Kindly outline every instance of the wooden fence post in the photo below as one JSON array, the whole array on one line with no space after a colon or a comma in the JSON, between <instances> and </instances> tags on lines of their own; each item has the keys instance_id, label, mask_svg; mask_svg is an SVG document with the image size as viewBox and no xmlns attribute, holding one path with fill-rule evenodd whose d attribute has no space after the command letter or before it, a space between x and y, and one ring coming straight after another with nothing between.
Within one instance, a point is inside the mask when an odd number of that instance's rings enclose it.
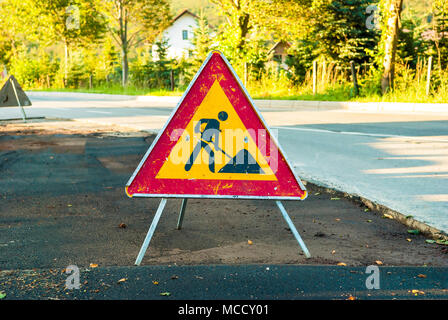
<instances>
[{"instance_id":1,"label":"wooden fence post","mask_svg":"<svg viewBox=\"0 0 448 320\"><path fill-rule=\"evenodd\" d=\"M326 83L326 76L327 70L326 66L326 62L327 61L323 60L322 65L322 86L325 87Z\"/></svg>"},{"instance_id":2,"label":"wooden fence post","mask_svg":"<svg viewBox=\"0 0 448 320\"><path fill-rule=\"evenodd\" d=\"M170 71L170 91L174 91L174 72L172 68Z\"/></svg>"},{"instance_id":3,"label":"wooden fence post","mask_svg":"<svg viewBox=\"0 0 448 320\"><path fill-rule=\"evenodd\" d=\"M317 90L316 90L317 74L317 62L315 59L313 62L313 95L315 95Z\"/></svg>"},{"instance_id":4,"label":"wooden fence post","mask_svg":"<svg viewBox=\"0 0 448 320\"><path fill-rule=\"evenodd\" d=\"M357 80L356 71L354 63L354 61L350 61L351 70L353 83L354 85L354 95L357 96L359 95L359 89Z\"/></svg>"},{"instance_id":5,"label":"wooden fence post","mask_svg":"<svg viewBox=\"0 0 448 320\"><path fill-rule=\"evenodd\" d=\"M430 84L431 76L432 60L432 56L430 56L428 62L427 78L426 89L426 95L429 96L430 92Z\"/></svg>"}]
</instances>

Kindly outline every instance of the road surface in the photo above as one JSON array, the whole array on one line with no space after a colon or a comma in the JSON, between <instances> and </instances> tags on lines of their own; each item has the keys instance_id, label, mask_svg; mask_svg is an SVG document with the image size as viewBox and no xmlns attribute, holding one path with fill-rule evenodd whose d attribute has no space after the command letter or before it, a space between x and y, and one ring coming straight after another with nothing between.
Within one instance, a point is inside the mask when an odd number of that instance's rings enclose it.
<instances>
[{"instance_id":1,"label":"road surface","mask_svg":"<svg viewBox=\"0 0 448 320\"><path fill-rule=\"evenodd\" d=\"M313 266L277 265L258 265L220 266L163 266L79 268L79 288L74 287L75 281L68 283L73 285L72 289L65 288L66 280L71 272L67 274L60 269L39 269L19 271L0 271L0 292L6 292L6 299L39 299L64 300L69 299L160 300L189 300L187 304L201 306L200 300L227 300L232 299L234 304L242 304L234 300L252 300L246 303L269 305L269 301L256 300L323 300L327 299L340 300L393 299L446 299L448 294L447 268L411 267L384 267L369 269L363 267ZM164 312L178 312L171 303ZM213 315L220 316L222 310L213 310ZM280 311L271 309L267 314L271 315ZM377 276L376 280L368 277ZM185 306L185 301L178 306ZM228 305L233 302L222 302Z\"/></svg>"},{"instance_id":2,"label":"road surface","mask_svg":"<svg viewBox=\"0 0 448 320\"><path fill-rule=\"evenodd\" d=\"M318 184L361 196L416 219L440 230L448 233L448 114L371 113L340 110L312 111L298 107L288 108L280 106L260 109L263 116L278 138L297 174L302 178ZM85 94L55 95L35 92L30 95L33 106L25 109L28 117L66 118L103 124L115 124L140 130L155 131L159 130L167 120L173 109L175 97L168 104L161 101L139 101L132 97L122 96L98 95L90 96ZM1 108L0 119L20 118L21 114L19 108Z\"/></svg>"}]
</instances>

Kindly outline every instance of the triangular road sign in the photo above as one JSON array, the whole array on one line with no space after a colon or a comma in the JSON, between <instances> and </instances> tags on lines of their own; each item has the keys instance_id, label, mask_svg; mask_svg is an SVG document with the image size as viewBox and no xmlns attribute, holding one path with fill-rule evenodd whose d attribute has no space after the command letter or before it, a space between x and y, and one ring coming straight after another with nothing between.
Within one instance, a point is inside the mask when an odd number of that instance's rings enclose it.
<instances>
[{"instance_id":1,"label":"triangular road sign","mask_svg":"<svg viewBox=\"0 0 448 320\"><path fill-rule=\"evenodd\" d=\"M14 76L11 75L0 90L0 107L11 107L20 106L22 107L27 106L31 106L31 102L17 81Z\"/></svg>"},{"instance_id":2,"label":"triangular road sign","mask_svg":"<svg viewBox=\"0 0 448 320\"><path fill-rule=\"evenodd\" d=\"M227 60L220 52L214 51L207 58L186 91L164 127L159 133L127 184L126 189L127 196L150 197L213 198L286 199L304 199L307 195L305 187L295 175L284 154L244 87Z\"/></svg>"}]
</instances>

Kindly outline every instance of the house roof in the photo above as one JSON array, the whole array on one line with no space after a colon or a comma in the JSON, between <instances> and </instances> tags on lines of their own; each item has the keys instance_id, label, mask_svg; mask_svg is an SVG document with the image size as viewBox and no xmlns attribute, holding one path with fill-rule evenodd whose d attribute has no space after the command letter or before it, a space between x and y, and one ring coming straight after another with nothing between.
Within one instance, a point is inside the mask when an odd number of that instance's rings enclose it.
<instances>
[{"instance_id":1,"label":"house roof","mask_svg":"<svg viewBox=\"0 0 448 320\"><path fill-rule=\"evenodd\" d=\"M181 12L173 19L172 24L181 17L186 14L188 14L192 16L196 19L199 19L199 17L187 9L185 9Z\"/></svg>"},{"instance_id":2,"label":"house roof","mask_svg":"<svg viewBox=\"0 0 448 320\"><path fill-rule=\"evenodd\" d=\"M279 40L281 41L276 42L273 46L268 52L269 55L272 51L273 51L280 45L282 44L288 46L286 47L290 47L292 45L287 41L283 40Z\"/></svg>"}]
</instances>

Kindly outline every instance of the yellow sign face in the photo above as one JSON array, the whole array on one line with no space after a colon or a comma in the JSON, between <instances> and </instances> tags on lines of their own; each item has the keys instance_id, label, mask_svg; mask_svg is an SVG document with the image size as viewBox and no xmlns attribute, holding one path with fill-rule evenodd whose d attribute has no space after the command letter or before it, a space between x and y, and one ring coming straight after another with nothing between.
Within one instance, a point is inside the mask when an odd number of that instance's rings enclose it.
<instances>
[{"instance_id":1,"label":"yellow sign face","mask_svg":"<svg viewBox=\"0 0 448 320\"><path fill-rule=\"evenodd\" d=\"M180 128L177 135L173 133L172 139L179 139L156 176L156 179L198 179L221 180L252 180L277 181L276 176L251 136L257 136L258 132L249 132L244 125L217 80L215 81L185 129Z\"/></svg>"}]
</instances>

